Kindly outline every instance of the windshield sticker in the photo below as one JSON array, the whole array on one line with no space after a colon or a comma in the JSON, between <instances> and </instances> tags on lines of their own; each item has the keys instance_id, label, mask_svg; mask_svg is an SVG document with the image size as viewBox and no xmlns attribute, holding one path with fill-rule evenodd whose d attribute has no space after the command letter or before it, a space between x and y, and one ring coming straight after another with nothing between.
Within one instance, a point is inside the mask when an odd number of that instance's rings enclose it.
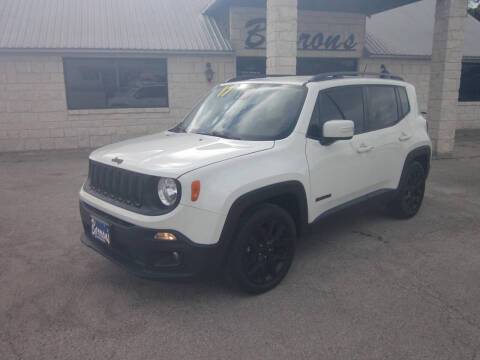
<instances>
[{"instance_id":1,"label":"windshield sticker","mask_svg":"<svg viewBox=\"0 0 480 360\"><path fill-rule=\"evenodd\" d=\"M233 90L235 86L231 85L230 86L226 86L223 88L221 90L217 95L217 97L222 97L226 95L232 90Z\"/></svg>"}]
</instances>

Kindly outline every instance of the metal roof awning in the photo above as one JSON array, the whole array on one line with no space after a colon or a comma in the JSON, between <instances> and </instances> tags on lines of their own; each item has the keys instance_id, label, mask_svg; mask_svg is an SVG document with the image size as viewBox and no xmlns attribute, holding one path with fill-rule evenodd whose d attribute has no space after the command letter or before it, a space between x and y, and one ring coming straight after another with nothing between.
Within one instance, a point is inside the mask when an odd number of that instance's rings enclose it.
<instances>
[{"instance_id":1,"label":"metal roof awning","mask_svg":"<svg viewBox=\"0 0 480 360\"><path fill-rule=\"evenodd\" d=\"M0 0L0 51L56 51L61 50L95 52L126 52L153 53L161 52L178 53L232 53L232 48L228 40L224 38L215 21L209 17L201 14L209 0L124 0L120 1L102 0Z\"/></svg>"},{"instance_id":2,"label":"metal roof awning","mask_svg":"<svg viewBox=\"0 0 480 360\"><path fill-rule=\"evenodd\" d=\"M421 0L298 0L298 8L304 10L332 11L339 12L361 13L363 14L370 15L393 9L405 5ZM266 7L266 0L213 0L206 9L204 13L211 14L221 8L234 6L247 7Z\"/></svg>"}]
</instances>

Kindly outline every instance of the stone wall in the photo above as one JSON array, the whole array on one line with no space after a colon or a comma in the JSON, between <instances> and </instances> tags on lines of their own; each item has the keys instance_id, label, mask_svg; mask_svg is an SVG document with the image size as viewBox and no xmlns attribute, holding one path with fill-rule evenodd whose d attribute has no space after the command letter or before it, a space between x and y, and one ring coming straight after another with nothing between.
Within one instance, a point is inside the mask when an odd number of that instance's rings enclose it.
<instances>
[{"instance_id":1,"label":"stone wall","mask_svg":"<svg viewBox=\"0 0 480 360\"><path fill-rule=\"evenodd\" d=\"M215 84L235 75L235 58L231 56L205 56L199 55L167 56L170 108L142 109L67 110L62 61L61 56L36 56L0 55L0 151L12 151L96 147L124 139L167 129L179 121L206 92ZM430 63L429 59L414 59L362 58L359 62L359 71L380 71L380 65L385 64L390 73L400 75L416 86L421 111L427 111L429 87ZM480 129L480 102L462 103L457 105L457 129ZM215 74L212 82L208 83L205 78L206 62L211 62Z\"/></svg>"},{"instance_id":2,"label":"stone wall","mask_svg":"<svg viewBox=\"0 0 480 360\"><path fill-rule=\"evenodd\" d=\"M454 146L455 132L458 126L457 104L464 47L464 27L467 14L465 10L468 4L468 0L437 0L436 4L432 54L431 63L431 73L429 95L429 133L433 143L433 151L438 155L452 153Z\"/></svg>"},{"instance_id":3,"label":"stone wall","mask_svg":"<svg viewBox=\"0 0 480 360\"><path fill-rule=\"evenodd\" d=\"M214 85L234 76L235 72L235 60L233 56L180 55L163 57L167 59L169 91L169 108L82 110L67 110L62 58L58 56L36 56L0 55L0 151L14 151L48 149L68 149L97 147L120 140L167 129L182 119L193 106ZM207 62L210 62L215 73L212 83L206 82L205 71Z\"/></svg>"},{"instance_id":4,"label":"stone wall","mask_svg":"<svg viewBox=\"0 0 480 360\"><path fill-rule=\"evenodd\" d=\"M459 102L457 108L457 129L480 129L480 102Z\"/></svg>"},{"instance_id":5,"label":"stone wall","mask_svg":"<svg viewBox=\"0 0 480 360\"><path fill-rule=\"evenodd\" d=\"M376 72L380 72L380 67L383 63L389 72L395 75L399 75L405 78L405 80L413 84L416 88L419 104L421 111L428 111L429 84L430 80L430 59L420 59L366 58L362 58L359 63L359 71ZM457 102L457 119L456 123L457 129L480 129L480 102Z\"/></svg>"},{"instance_id":6,"label":"stone wall","mask_svg":"<svg viewBox=\"0 0 480 360\"><path fill-rule=\"evenodd\" d=\"M269 0L266 5L266 11L267 15L266 22L266 74L277 74L296 75L297 41L298 19L297 0L288 0L276 1Z\"/></svg>"}]
</instances>

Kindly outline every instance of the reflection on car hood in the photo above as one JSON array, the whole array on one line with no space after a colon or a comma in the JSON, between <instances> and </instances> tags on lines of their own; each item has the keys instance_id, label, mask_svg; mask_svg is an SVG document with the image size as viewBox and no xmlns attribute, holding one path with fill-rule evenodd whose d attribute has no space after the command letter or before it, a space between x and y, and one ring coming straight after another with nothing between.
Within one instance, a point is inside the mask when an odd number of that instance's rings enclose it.
<instances>
[{"instance_id":1,"label":"reflection on car hood","mask_svg":"<svg viewBox=\"0 0 480 360\"><path fill-rule=\"evenodd\" d=\"M248 154L269 149L274 146L274 141L253 141L233 140L191 133L175 133L166 131L161 133L146 136L109 145L94 151L90 156L91 160L141 173L175 178L187 172L213 163Z\"/></svg>"}]
</instances>

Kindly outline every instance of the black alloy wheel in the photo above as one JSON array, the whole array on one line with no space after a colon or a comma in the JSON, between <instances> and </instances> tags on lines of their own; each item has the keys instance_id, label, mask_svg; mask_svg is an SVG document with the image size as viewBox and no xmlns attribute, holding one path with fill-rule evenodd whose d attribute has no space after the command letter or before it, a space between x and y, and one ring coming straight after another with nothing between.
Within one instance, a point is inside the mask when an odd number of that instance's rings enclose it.
<instances>
[{"instance_id":1,"label":"black alloy wheel","mask_svg":"<svg viewBox=\"0 0 480 360\"><path fill-rule=\"evenodd\" d=\"M284 209L272 204L263 204L255 209L247 219L241 225L234 244L231 255L231 276L242 289L250 293L261 293L269 290L276 286L286 275L293 260L295 249L295 240L296 236L295 225L291 217Z\"/></svg>"},{"instance_id":2,"label":"black alloy wheel","mask_svg":"<svg viewBox=\"0 0 480 360\"><path fill-rule=\"evenodd\" d=\"M424 197L426 177L425 171L422 165L418 162L414 162L409 165L401 181L401 183L396 195L391 204L391 209L394 216L401 218L410 218L417 214L421 206Z\"/></svg>"}]
</instances>

